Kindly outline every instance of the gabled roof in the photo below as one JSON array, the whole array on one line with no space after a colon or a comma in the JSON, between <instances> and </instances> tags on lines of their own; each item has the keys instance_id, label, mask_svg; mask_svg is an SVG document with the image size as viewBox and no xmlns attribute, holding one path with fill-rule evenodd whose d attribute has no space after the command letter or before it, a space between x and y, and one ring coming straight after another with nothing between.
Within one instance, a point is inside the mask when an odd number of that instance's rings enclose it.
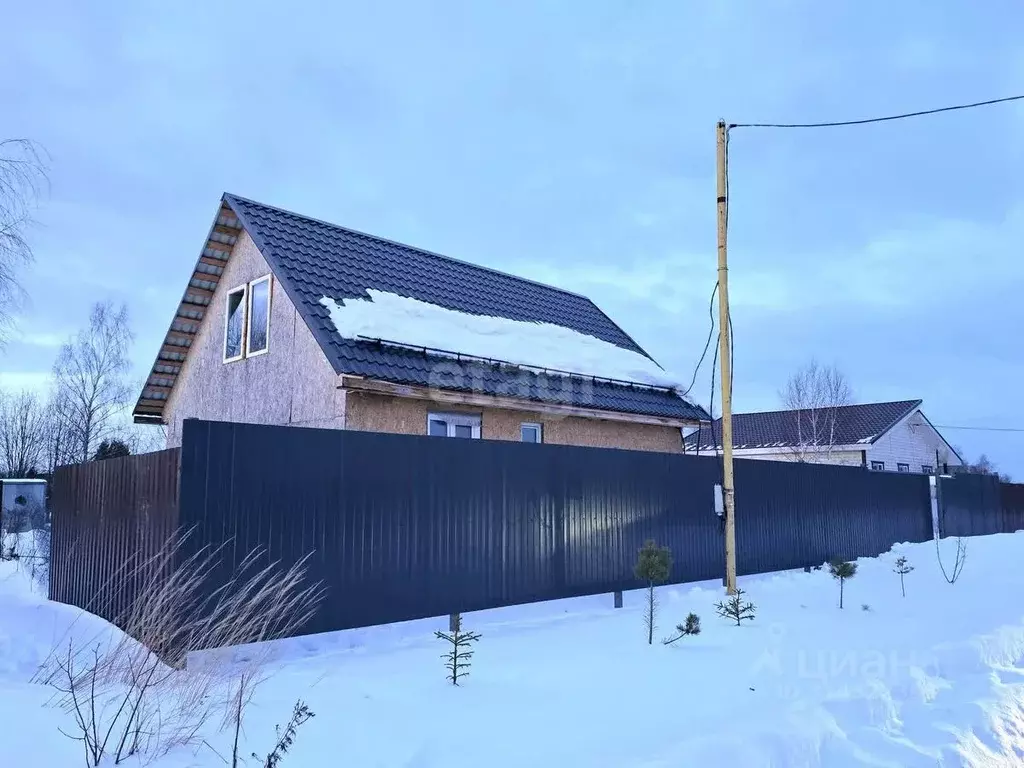
<instances>
[{"instance_id":1,"label":"gabled roof","mask_svg":"<svg viewBox=\"0 0 1024 768\"><path fill-rule=\"evenodd\" d=\"M335 332L327 309L319 302L324 295L335 300L367 298L369 289L400 295L460 312L559 325L649 357L637 343L586 297L542 284L275 208L230 194L224 194L219 219L234 218L239 229L230 231L232 244L242 228L250 235L337 372L401 384L432 386L439 356L432 351L344 337ZM708 420L707 412L668 389L573 376L570 386L552 386L550 373L479 358L454 360L445 358L446 379L459 389L458 381L471 382L474 389L485 394L525 397L536 400L550 399L554 389L565 404L684 420ZM160 409L152 404L167 397L170 388L151 388L152 376L135 411L159 416ZM162 360L158 359L153 375L158 376ZM187 294L182 304L195 300ZM172 363L180 367L183 356ZM210 241L203 257L209 256Z\"/></svg>"},{"instance_id":2,"label":"gabled roof","mask_svg":"<svg viewBox=\"0 0 1024 768\"><path fill-rule=\"evenodd\" d=\"M902 419L920 407L922 399L903 401L849 405L836 408L835 430L831 445L871 445ZM741 449L800 447L802 442L798 433L798 411L782 410L769 412L737 413L733 415L733 449ZM698 433L690 434L686 440L686 450L713 450L721 448L721 419L717 419L710 427L700 430L698 444ZM808 440L806 415L803 422L803 442Z\"/></svg>"}]
</instances>

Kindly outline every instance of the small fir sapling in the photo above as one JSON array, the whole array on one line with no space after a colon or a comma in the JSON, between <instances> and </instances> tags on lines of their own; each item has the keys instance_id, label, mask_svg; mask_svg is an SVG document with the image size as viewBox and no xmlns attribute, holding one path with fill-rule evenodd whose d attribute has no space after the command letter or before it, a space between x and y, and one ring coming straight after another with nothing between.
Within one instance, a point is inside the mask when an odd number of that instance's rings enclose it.
<instances>
[{"instance_id":1,"label":"small fir sapling","mask_svg":"<svg viewBox=\"0 0 1024 768\"><path fill-rule=\"evenodd\" d=\"M738 627L743 620L753 620L756 612L756 606L751 601L744 602L742 597L744 593L742 589L737 589L735 594L723 601L719 601L715 606L717 612L720 617L734 621Z\"/></svg>"},{"instance_id":2,"label":"small fir sapling","mask_svg":"<svg viewBox=\"0 0 1024 768\"><path fill-rule=\"evenodd\" d=\"M904 579L905 575L914 570L914 566L910 565L905 556L901 556L895 561L894 572L900 575L902 597L906 597Z\"/></svg>"},{"instance_id":3,"label":"small fir sapling","mask_svg":"<svg viewBox=\"0 0 1024 768\"><path fill-rule=\"evenodd\" d=\"M829 567L829 571L833 578L839 581L840 589L840 596L839 607L843 609L843 596L845 580L852 578L856 575L857 569L857 563L847 561L837 558L830 562Z\"/></svg>"},{"instance_id":4,"label":"small fir sapling","mask_svg":"<svg viewBox=\"0 0 1024 768\"><path fill-rule=\"evenodd\" d=\"M637 578L647 583L648 587L647 603L644 615L645 622L648 632L648 642L652 645L656 618L657 604L654 589L655 585L667 581L671 572L672 560L670 550L666 547L658 547L653 540L647 540L639 553L638 558L634 571Z\"/></svg>"},{"instance_id":5,"label":"small fir sapling","mask_svg":"<svg viewBox=\"0 0 1024 768\"><path fill-rule=\"evenodd\" d=\"M687 616L684 624L678 624L676 627L676 634L673 636L662 641L665 646L673 643L686 636L693 636L701 633L700 619L698 615L691 612Z\"/></svg>"},{"instance_id":6,"label":"small fir sapling","mask_svg":"<svg viewBox=\"0 0 1024 768\"><path fill-rule=\"evenodd\" d=\"M462 632L461 627L461 616L456 615L454 630L448 633L439 631L435 632L435 636L452 644L451 650L442 655L448 670L447 678L457 687L459 679L469 675L470 660L474 653L469 644L479 641L481 634L474 632Z\"/></svg>"}]
</instances>

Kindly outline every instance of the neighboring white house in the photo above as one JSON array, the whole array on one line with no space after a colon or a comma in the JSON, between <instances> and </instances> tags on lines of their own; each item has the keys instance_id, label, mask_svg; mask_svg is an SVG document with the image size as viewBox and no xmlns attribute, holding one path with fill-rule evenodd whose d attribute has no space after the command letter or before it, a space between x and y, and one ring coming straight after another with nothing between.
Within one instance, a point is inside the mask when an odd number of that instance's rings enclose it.
<instances>
[{"instance_id":1,"label":"neighboring white house","mask_svg":"<svg viewBox=\"0 0 1024 768\"><path fill-rule=\"evenodd\" d=\"M925 416L921 408L921 400L859 404L814 411L781 411L733 414L733 447L735 457L783 461L801 461L862 466L879 471L932 473L938 461L939 468L962 466L962 459ZM685 440L687 453L712 453L721 449L721 420L716 420L712 425L689 433Z\"/></svg>"}]
</instances>

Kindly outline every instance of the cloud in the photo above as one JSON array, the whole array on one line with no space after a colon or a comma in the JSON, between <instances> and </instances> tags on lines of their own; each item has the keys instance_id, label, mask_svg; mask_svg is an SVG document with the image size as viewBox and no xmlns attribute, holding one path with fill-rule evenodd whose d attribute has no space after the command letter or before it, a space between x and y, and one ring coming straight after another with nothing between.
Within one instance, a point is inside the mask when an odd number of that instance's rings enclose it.
<instances>
[{"instance_id":1,"label":"cloud","mask_svg":"<svg viewBox=\"0 0 1024 768\"><path fill-rule=\"evenodd\" d=\"M42 332L22 331L16 335L16 341L23 345L47 348L58 348L66 342L70 334L66 333Z\"/></svg>"},{"instance_id":2,"label":"cloud","mask_svg":"<svg viewBox=\"0 0 1024 768\"><path fill-rule=\"evenodd\" d=\"M10 372L0 372L0 390L11 392L27 391L34 391L42 395L48 390L50 382L50 371L12 371Z\"/></svg>"}]
</instances>

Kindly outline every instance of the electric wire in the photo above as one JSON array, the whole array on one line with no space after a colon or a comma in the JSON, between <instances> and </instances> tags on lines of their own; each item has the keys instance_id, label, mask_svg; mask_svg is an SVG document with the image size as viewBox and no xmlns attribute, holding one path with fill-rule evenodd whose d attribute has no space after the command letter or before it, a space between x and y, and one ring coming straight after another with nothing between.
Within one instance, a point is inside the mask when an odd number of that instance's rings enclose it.
<instances>
[{"instance_id":1,"label":"electric wire","mask_svg":"<svg viewBox=\"0 0 1024 768\"><path fill-rule=\"evenodd\" d=\"M854 126L885 122L981 107L1010 102L1024 100L1024 94L969 103L878 117L852 120L809 123L733 123L728 125L728 129L737 128L766 128L799 129Z\"/></svg>"}]
</instances>

